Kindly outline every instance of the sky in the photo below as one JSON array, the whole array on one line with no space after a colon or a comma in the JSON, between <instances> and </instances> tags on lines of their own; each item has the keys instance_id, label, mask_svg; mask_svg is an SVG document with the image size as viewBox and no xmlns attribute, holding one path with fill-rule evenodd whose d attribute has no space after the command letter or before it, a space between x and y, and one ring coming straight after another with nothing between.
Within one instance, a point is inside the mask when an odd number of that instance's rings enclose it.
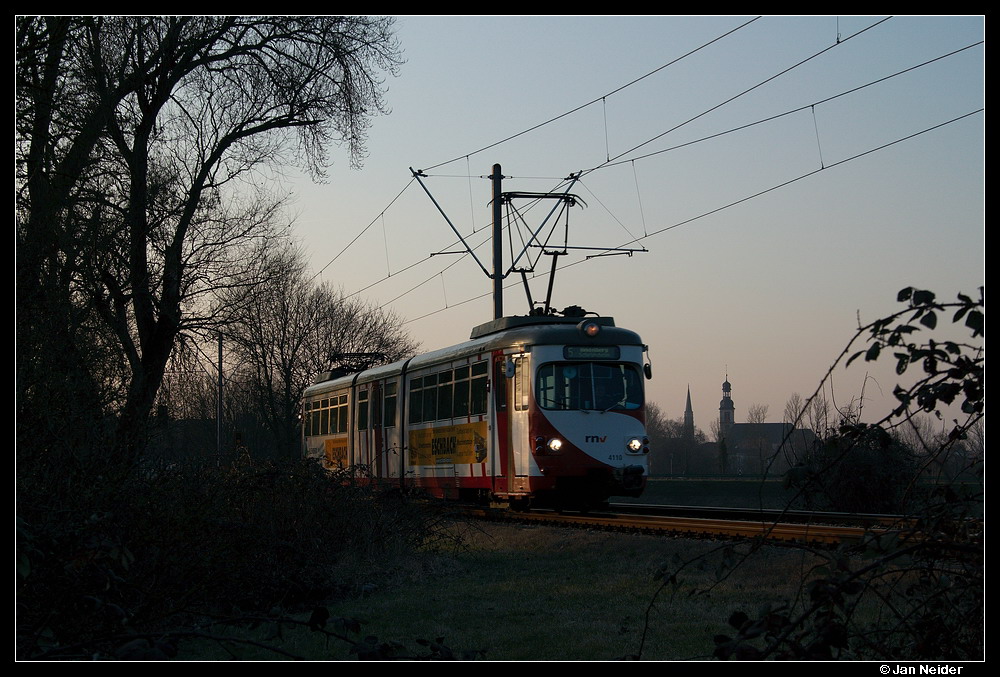
<instances>
[{"instance_id":1,"label":"sky","mask_svg":"<svg viewBox=\"0 0 1000 677\"><path fill-rule=\"evenodd\" d=\"M491 166L501 164L505 191L550 191L572 172L584 171L573 191L587 206L570 210L570 246L646 248L646 252L588 259L581 249L559 259L552 306L581 305L641 334L654 368L646 395L673 418L681 416L689 386L697 425L707 432L718 411L723 379L731 381L737 422L744 421L749 404L766 404L775 423L793 391L809 396L859 325L899 310L895 293L907 286L930 289L945 301L984 285L984 97L984 47L978 45L921 67L913 67L985 40L984 17L716 17L400 17L395 24L405 61L396 77L386 77L388 114L372 120L363 169L351 170L346 150L331 148L332 168L323 184L290 173L294 231L320 279L396 314L425 351L466 341L473 326L492 319L491 282L470 256L430 254L458 249L454 233L409 171L425 169L425 185L464 237L478 245L488 235ZM834 372L832 396L839 406L863 396L868 421L887 411L897 378L889 365L856 364ZM518 275L511 275L505 295L505 314L526 314L528 306ZM549 257L542 257L532 281L534 298L544 298ZM499 145L483 148L582 106L579 110ZM914 69L843 96L838 95L908 69ZM670 64L625 89L618 88L666 64ZM476 250L489 269L489 250ZM537 228L540 209L526 217Z\"/></svg>"}]
</instances>

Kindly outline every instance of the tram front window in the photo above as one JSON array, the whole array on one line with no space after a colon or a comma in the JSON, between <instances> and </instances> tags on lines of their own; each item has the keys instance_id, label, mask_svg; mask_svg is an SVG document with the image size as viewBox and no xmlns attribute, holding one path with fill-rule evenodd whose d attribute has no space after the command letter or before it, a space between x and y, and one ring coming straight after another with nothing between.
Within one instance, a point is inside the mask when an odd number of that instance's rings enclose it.
<instances>
[{"instance_id":1,"label":"tram front window","mask_svg":"<svg viewBox=\"0 0 1000 677\"><path fill-rule=\"evenodd\" d=\"M538 369L536 381L536 399L541 408L559 410L633 410L641 407L643 400L641 375L636 365L623 363L563 362L545 364Z\"/></svg>"}]
</instances>

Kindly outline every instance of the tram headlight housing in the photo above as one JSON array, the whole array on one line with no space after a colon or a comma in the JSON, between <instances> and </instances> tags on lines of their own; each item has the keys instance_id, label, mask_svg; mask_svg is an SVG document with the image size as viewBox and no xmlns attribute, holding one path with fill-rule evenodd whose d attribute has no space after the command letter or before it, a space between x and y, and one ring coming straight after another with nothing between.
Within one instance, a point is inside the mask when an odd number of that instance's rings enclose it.
<instances>
[{"instance_id":1,"label":"tram headlight housing","mask_svg":"<svg viewBox=\"0 0 1000 677\"><path fill-rule=\"evenodd\" d=\"M601 328L600 324L592 320L586 320L577 324L577 328L586 336L592 338L597 336L601 332Z\"/></svg>"},{"instance_id":2,"label":"tram headlight housing","mask_svg":"<svg viewBox=\"0 0 1000 677\"><path fill-rule=\"evenodd\" d=\"M534 453L538 454L551 453L559 453L563 445L563 441L561 438L555 437L547 439L541 436L539 436L534 438Z\"/></svg>"},{"instance_id":3,"label":"tram headlight housing","mask_svg":"<svg viewBox=\"0 0 1000 677\"><path fill-rule=\"evenodd\" d=\"M648 454L649 452L648 446L649 442L648 437L643 437L634 436L627 438L625 443L626 449L629 453L639 454L640 453Z\"/></svg>"}]
</instances>

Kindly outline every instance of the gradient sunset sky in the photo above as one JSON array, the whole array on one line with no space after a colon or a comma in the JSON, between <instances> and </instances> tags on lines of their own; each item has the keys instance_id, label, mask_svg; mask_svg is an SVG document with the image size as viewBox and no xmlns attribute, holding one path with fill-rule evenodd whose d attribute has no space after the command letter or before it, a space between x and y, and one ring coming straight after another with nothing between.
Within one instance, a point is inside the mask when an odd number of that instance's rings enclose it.
<instances>
[{"instance_id":1,"label":"gradient sunset sky","mask_svg":"<svg viewBox=\"0 0 1000 677\"><path fill-rule=\"evenodd\" d=\"M647 253L584 260L582 252L559 260L575 264L557 273L553 306L582 305L640 333L649 348L655 374L647 394L672 417L680 416L690 384L696 424L708 433L728 370L739 423L753 402L769 405L769 421L780 421L789 394L809 395L858 325L897 310L896 292L907 285L933 290L946 301L984 285L984 45L984 17L944 17L535 17L399 17L396 30L407 63L386 83L391 114L373 120L363 170L351 170L344 150L333 149L328 183L317 184L291 174L296 234L320 278L398 314L426 351L467 340L472 326L493 318L489 297L490 282L470 257L428 255L457 249L452 231L410 175L409 167L427 170L426 185L464 235L478 245L488 234L491 165L502 164L505 190L548 191L573 171L586 172L573 191L589 205L570 214L570 245L646 247ZM889 363L838 369L833 382L836 402L844 405L865 389L867 420L884 413L896 377ZM509 277L505 303L507 315L528 312L518 277ZM475 151L593 101L572 114L487 150ZM534 279L534 297L544 297L546 276ZM676 59L674 63L618 92L614 90Z\"/></svg>"}]
</instances>

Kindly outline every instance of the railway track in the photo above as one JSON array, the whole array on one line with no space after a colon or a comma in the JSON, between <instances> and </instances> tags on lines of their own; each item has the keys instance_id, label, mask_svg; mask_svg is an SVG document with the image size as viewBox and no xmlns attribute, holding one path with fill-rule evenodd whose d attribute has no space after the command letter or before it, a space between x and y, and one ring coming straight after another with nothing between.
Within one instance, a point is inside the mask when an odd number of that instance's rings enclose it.
<instances>
[{"instance_id":1,"label":"railway track","mask_svg":"<svg viewBox=\"0 0 1000 677\"><path fill-rule=\"evenodd\" d=\"M770 541L824 544L826 545L860 541L866 533L874 529L890 530L885 526L843 525L844 516L834 514L830 519L841 523L821 523L801 521L774 521L758 510L714 509L694 508L672 506L676 514L666 514L666 506L653 506L655 510L642 510L651 506L614 505L611 512L558 512L551 510L534 510L527 512L470 508L467 513L484 519L539 524L569 526L704 538L708 537L731 538L764 538ZM803 520L806 516L801 513L795 516Z\"/></svg>"},{"instance_id":2,"label":"railway track","mask_svg":"<svg viewBox=\"0 0 1000 677\"><path fill-rule=\"evenodd\" d=\"M728 519L742 521L757 521L805 524L821 524L872 527L907 528L913 525L905 516L888 514L869 514L803 510L698 506L641 504L629 503L610 503L609 508L616 513L629 514L680 516L715 519Z\"/></svg>"}]
</instances>

